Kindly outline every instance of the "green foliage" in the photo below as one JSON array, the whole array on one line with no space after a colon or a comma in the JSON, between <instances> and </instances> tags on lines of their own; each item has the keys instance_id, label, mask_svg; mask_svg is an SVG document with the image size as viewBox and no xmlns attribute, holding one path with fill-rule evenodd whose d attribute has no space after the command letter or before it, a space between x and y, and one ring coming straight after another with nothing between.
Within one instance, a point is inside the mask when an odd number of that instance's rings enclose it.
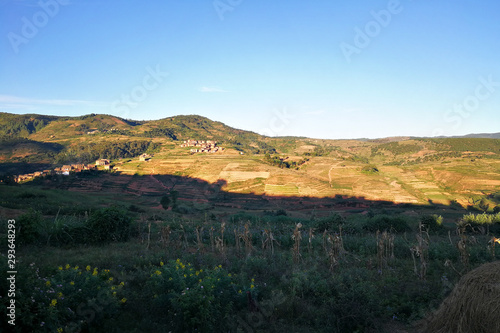
<instances>
[{"instance_id":1,"label":"green foliage","mask_svg":"<svg viewBox=\"0 0 500 333\"><path fill-rule=\"evenodd\" d=\"M425 215L420 218L422 225L424 225L425 229L429 231L436 232L440 232L444 231L443 221L443 217L439 215L435 214L431 215Z\"/></svg>"},{"instance_id":2,"label":"green foliage","mask_svg":"<svg viewBox=\"0 0 500 333\"><path fill-rule=\"evenodd\" d=\"M100 209L92 213L87 222L86 225L89 231L89 240L94 243L105 243L113 241L127 241L130 234L130 225L132 220L127 212L117 207L106 208Z\"/></svg>"},{"instance_id":3,"label":"green foliage","mask_svg":"<svg viewBox=\"0 0 500 333\"><path fill-rule=\"evenodd\" d=\"M178 258L176 261L171 260L165 264L161 261L160 265L151 269L150 279L146 282L146 288L152 309L168 326L171 331L197 331L204 332L227 331L234 327L234 314L246 306L247 291L257 297L257 290L253 281L249 281L244 285L239 284L235 276L223 269L221 265L212 268L204 268L196 269L189 263L185 264Z\"/></svg>"},{"instance_id":4,"label":"green foliage","mask_svg":"<svg viewBox=\"0 0 500 333\"><path fill-rule=\"evenodd\" d=\"M429 142L434 144L434 149L441 151L458 151L460 152L473 151L492 152L498 154L500 153L500 139L471 138L443 138L439 139L422 139L421 141L425 142Z\"/></svg>"},{"instance_id":5,"label":"green foliage","mask_svg":"<svg viewBox=\"0 0 500 333\"><path fill-rule=\"evenodd\" d=\"M331 216L314 221L313 226L317 232L323 232L326 230L331 232L335 232L339 230L339 227L344 225L346 221L345 220L342 216L336 213L332 215Z\"/></svg>"},{"instance_id":6,"label":"green foliage","mask_svg":"<svg viewBox=\"0 0 500 333\"><path fill-rule=\"evenodd\" d=\"M40 230L44 222L42 214L38 211L32 209L28 209L30 210L26 213L21 215L16 219L16 225L18 237L18 240L20 243L27 244L35 243L38 239L40 235Z\"/></svg>"},{"instance_id":7,"label":"green foliage","mask_svg":"<svg viewBox=\"0 0 500 333\"><path fill-rule=\"evenodd\" d=\"M120 141L116 142L108 141L102 141L98 142L82 143L68 147L59 153L55 158L57 163L74 163L75 161L79 161L89 163L101 158L110 159L127 158L139 156L149 150L154 150L158 149L158 144L147 141Z\"/></svg>"},{"instance_id":8,"label":"green foliage","mask_svg":"<svg viewBox=\"0 0 500 333\"><path fill-rule=\"evenodd\" d=\"M300 166L310 160L307 158L302 158L301 160L297 161L287 161L288 157L272 156L270 154L266 154L264 158L264 161L274 166L278 166L280 168L296 169L298 170Z\"/></svg>"},{"instance_id":9,"label":"green foliage","mask_svg":"<svg viewBox=\"0 0 500 333\"><path fill-rule=\"evenodd\" d=\"M367 165L363 167L362 167L361 171L368 174L377 174L379 172L378 168L374 165Z\"/></svg>"},{"instance_id":10,"label":"green foliage","mask_svg":"<svg viewBox=\"0 0 500 333\"><path fill-rule=\"evenodd\" d=\"M124 282L120 282L110 274L109 270L100 270L96 267L84 267L65 265L51 270L55 273L48 276L41 275L39 268L33 263L21 269L16 282L16 326L12 327L15 332L60 332L95 331L103 320L115 315L122 305L128 301L123 297ZM7 297L3 297L0 302L6 308Z\"/></svg>"},{"instance_id":11,"label":"green foliage","mask_svg":"<svg viewBox=\"0 0 500 333\"><path fill-rule=\"evenodd\" d=\"M390 143L385 143L371 148L371 152L372 156L378 155L382 155L386 151L396 155L411 154L416 153L423 149L422 145L415 144L411 144L396 142L388 142Z\"/></svg>"},{"instance_id":12,"label":"green foliage","mask_svg":"<svg viewBox=\"0 0 500 333\"><path fill-rule=\"evenodd\" d=\"M165 210L168 210L171 201L168 195L164 195L164 197L163 195L160 201L160 203Z\"/></svg>"},{"instance_id":13,"label":"green foliage","mask_svg":"<svg viewBox=\"0 0 500 333\"><path fill-rule=\"evenodd\" d=\"M363 229L370 232L382 231L386 230L389 231L393 231L402 233L411 230L407 221L404 217L398 216L380 215L368 219L363 226Z\"/></svg>"},{"instance_id":14,"label":"green foliage","mask_svg":"<svg viewBox=\"0 0 500 333\"><path fill-rule=\"evenodd\" d=\"M59 119L59 117L51 116L33 115L35 114L18 115L6 113L0 113L0 135L17 136L24 137L41 130L43 128L53 121Z\"/></svg>"}]
</instances>

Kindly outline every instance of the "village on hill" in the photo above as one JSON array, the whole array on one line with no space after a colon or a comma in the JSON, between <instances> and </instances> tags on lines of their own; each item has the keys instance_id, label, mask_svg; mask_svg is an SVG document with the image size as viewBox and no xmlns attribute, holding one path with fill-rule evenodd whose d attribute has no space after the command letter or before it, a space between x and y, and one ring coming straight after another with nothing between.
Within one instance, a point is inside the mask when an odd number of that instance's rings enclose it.
<instances>
[{"instance_id":1,"label":"village on hill","mask_svg":"<svg viewBox=\"0 0 500 333\"><path fill-rule=\"evenodd\" d=\"M220 152L224 151L224 148L220 147L217 146L217 142L216 141L206 140L188 140L183 142L184 143L179 146L182 147L200 147L198 148L192 148L190 151L194 153L202 152L205 153L213 153Z\"/></svg>"}]
</instances>

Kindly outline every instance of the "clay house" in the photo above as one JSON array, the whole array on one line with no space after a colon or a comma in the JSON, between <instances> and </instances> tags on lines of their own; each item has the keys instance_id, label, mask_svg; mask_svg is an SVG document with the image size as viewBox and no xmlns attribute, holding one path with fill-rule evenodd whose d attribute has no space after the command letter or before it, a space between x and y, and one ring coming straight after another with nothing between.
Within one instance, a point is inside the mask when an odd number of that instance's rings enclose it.
<instances>
[{"instance_id":1,"label":"clay house","mask_svg":"<svg viewBox=\"0 0 500 333\"><path fill-rule=\"evenodd\" d=\"M142 154L141 156L140 154L139 160L142 161L149 161L152 157L151 155L147 154Z\"/></svg>"},{"instance_id":2,"label":"clay house","mask_svg":"<svg viewBox=\"0 0 500 333\"><path fill-rule=\"evenodd\" d=\"M75 164L71 165L74 171L76 172L80 172L85 169L85 165L83 164Z\"/></svg>"},{"instance_id":3,"label":"clay house","mask_svg":"<svg viewBox=\"0 0 500 333\"><path fill-rule=\"evenodd\" d=\"M61 171L64 172L69 172L73 170L73 166L69 165L64 165L61 167Z\"/></svg>"},{"instance_id":4,"label":"clay house","mask_svg":"<svg viewBox=\"0 0 500 333\"><path fill-rule=\"evenodd\" d=\"M110 164L110 161L107 159L98 159L100 160L96 160L95 165L98 166L105 166Z\"/></svg>"}]
</instances>

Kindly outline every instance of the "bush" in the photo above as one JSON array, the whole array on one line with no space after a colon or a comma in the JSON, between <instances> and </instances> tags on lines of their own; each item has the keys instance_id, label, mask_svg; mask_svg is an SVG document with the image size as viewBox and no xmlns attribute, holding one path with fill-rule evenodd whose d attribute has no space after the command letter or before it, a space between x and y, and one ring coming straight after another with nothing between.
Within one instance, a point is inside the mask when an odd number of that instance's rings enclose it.
<instances>
[{"instance_id":1,"label":"bush","mask_svg":"<svg viewBox=\"0 0 500 333\"><path fill-rule=\"evenodd\" d=\"M31 244L38 240L40 235L40 229L42 226L44 221L41 212L30 209L27 213L20 215L16 220L16 225L18 228L19 242L26 244Z\"/></svg>"},{"instance_id":2,"label":"bush","mask_svg":"<svg viewBox=\"0 0 500 333\"><path fill-rule=\"evenodd\" d=\"M16 304L22 304L17 309L16 332L81 332L96 331L104 319L109 318L116 314L122 304L128 301L123 296L124 282L120 282L110 274L109 270L98 270L98 268L89 266L83 267L67 265L58 267L53 275L45 277L40 275L39 270L33 263L20 273L23 279L19 279L16 292ZM8 298L0 299L0 304L5 305Z\"/></svg>"},{"instance_id":3,"label":"bush","mask_svg":"<svg viewBox=\"0 0 500 333\"><path fill-rule=\"evenodd\" d=\"M397 216L393 217L385 215L377 216L368 220L363 227L366 231L372 232L381 231L388 230L386 231L404 232L411 230L405 218Z\"/></svg>"},{"instance_id":4,"label":"bush","mask_svg":"<svg viewBox=\"0 0 500 333\"><path fill-rule=\"evenodd\" d=\"M127 241L130 235L130 225L132 220L126 212L116 207L111 207L98 210L93 213L87 221L86 226L89 230L89 241L96 243L105 243L113 241Z\"/></svg>"},{"instance_id":5,"label":"bush","mask_svg":"<svg viewBox=\"0 0 500 333\"><path fill-rule=\"evenodd\" d=\"M317 220L313 225L317 232L324 232L325 230L332 231L338 231L339 227L343 225L345 223L345 219L340 215L336 213L334 215L324 218Z\"/></svg>"},{"instance_id":6,"label":"bush","mask_svg":"<svg viewBox=\"0 0 500 333\"><path fill-rule=\"evenodd\" d=\"M229 331L237 322L234 318L237 312L248 306L247 292L256 297L256 290L254 282L250 280L246 286L238 284L235 276L223 269L220 265L213 268L205 268L197 270L189 264L185 264L178 258L176 262L172 260L165 264L161 261L160 265L152 268L150 278L146 284L153 310L167 322L171 331L198 331L202 332Z\"/></svg>"},{"instance_id":7,"label":"bush","mask_svg":"<svg viewBox=\"0 0 500 333\"><path fill-rule=\"evenodd\" d=\"M422 216L420 219L421 223L425 226L426 230L435 232L439 232L444 230L443 221L443 217L436 214L432 214L434 215L430 215Z\"/></svg>"}]
</instances>

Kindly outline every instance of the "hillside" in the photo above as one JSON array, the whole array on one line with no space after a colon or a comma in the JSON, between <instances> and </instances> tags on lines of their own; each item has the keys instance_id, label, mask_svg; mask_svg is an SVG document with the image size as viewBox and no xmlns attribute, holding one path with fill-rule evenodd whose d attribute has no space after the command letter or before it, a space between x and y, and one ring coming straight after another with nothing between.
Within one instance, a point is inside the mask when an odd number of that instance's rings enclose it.
<instances>
[{"instance_id":1,"label":"hillside","mask_svg":"<svg viewBox=\"0 0 500 333\"><path fill-rule=\"evenodd\" d=\"M292 137L272 138L233 128L201 116L177 116L151 121L133 121L107 115L90 115L78 117L58 117L34 115L13 115L2 113L0 117L0 172L6 175L16 172L34 172L37 164L91 163L100 158L111 159L117 173L125 175L175 175L212 183L223 181L223 190L234 193L324 198L337 196L354 197L403 203L429 204L429 202L445 204L456 203L466 206L480 197L494 205L495 193L500 192L500 139L476 138L419 138L403 137L372 140L324 140ZM226 150L214 154L192 153L189 147L180 147L184 140L214 140ZM140 162L138 156L144 153L155 154L150 162Z\"/></svg>"}]
</instances>

